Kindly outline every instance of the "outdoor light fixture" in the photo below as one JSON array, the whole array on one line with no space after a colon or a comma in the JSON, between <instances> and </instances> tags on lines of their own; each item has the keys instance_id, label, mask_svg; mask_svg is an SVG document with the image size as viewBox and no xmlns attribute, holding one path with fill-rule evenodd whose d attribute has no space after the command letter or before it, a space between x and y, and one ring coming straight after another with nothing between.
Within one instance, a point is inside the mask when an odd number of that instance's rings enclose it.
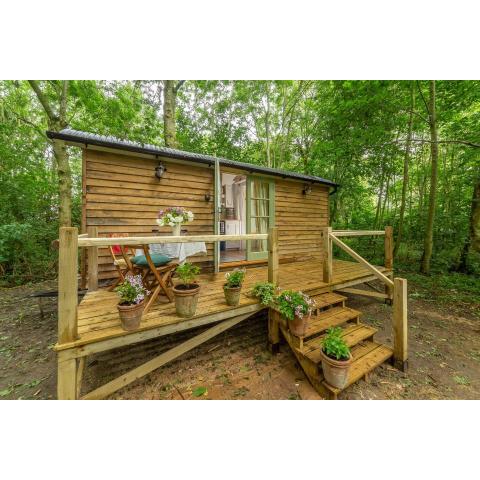
<instances>
[{"instance_id":1,"label":"outdoor light fixture","mask_svg":"<svg viewBox=\"0 0 480 480\"><path fill-rule=\"evenodd\" d=\"M162 162L160 162L155 168L155 176L160 180L166 170L166 168Z\"/></svg>"},{"instance_id":2,"label":"outdoor light fixture","mask_svg":"<svg viewBox=\"0 0 480 480\"><path fill-rule=\"evenodd\" d=\"M206 193L204 197L206 202L209 202L211 200L211 196L210 193Z\"/></svg>"},{"instance_id":3,"label":"outdoor light fixture","mask_svg":"<svg viewBox=\"0 0 480 480\"><path fill-rule=\"evenodd\" d=\"M312 189L310 185L304 185L304 187L303 192L302 190L303 195L311 194L312 190Z\"/></svg>"}]
</instances>

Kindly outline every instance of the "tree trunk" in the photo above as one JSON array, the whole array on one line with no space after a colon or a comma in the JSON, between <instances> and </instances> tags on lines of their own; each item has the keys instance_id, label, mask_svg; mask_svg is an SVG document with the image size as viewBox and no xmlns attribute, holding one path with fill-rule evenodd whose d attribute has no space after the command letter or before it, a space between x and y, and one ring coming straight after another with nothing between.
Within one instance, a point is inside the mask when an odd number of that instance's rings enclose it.
<instances>
[{"instance_id":1,"label":"tree trunk","mask_svg":"<svg viewBox=\"0 0 480 480\"><path fill-rule=\"evenodd\" d=\"M400 211L398 227L397 240L396 240L393 254L394 258L396 257L402 240L404 218L409 179L409 167L411 143L413 128L413 118L415 106L415 96L414 92L415 84L412 80L411 86L410 99L410 106L411 108L409 116L407 136L404 158L402 191Z\"/></svg>"},{"instance_id":2,"label":"tree trunk","mask_svg":"<svg viewBox=\"0 0 480 480\"><path fill-rule=\"evenodd\" d=\"M64 142L54 140L53 148L57 166L59 197L59 223L60 227L71 226L71 213L72 197L71 193L72 187L72 181L70 165Z\"/></svg>"},{"instance_id":3,"label":"tree trunk","mask_svg":"<svg viewBox=\"0 0 480 480\"><path fill-rule=\"evenodd\" d=\"M420 270L422 274L430 274L430 266L433 247L433 232L435 213L438 170L438 139L436 115L436 102L435 81L431 79L429 87L430 92L429 105L429 119L430 129L431 151L431 173L430 190L428 215L424 239L424 250Z\"/></svg>"},{"instance_id":4,"label":"tree trunk","mask_svg":"<svg viewBox=\"0 0 480 480\"><path fill-rule=\"evenodd\" d=\"M471 248L480 254L480 175L476 180L474 184L469 225L469 231L463 247L459 263L456 269L458 272L468 273L468 256Z\"/></svg>"},{"instance_id":5,"label":"tree trunk","mask_svg":"<svg viewBox=\"0 0 480 480\"><path fill-rule=\"evenodd\" d=\"M176 86L175 88L176 81L172 80L164 80L163 97L163 109L164 131L164 136L165 146L171 148L177 148L176 129L175 113L176 107Z\"/></svg>"},{"instance_id":6,"label":"tree trunk","mask_svg":"<svg viewBox=\"0 0 480 480\"><path fill-rule=\"evenodd\" d=\"M53 150L57 172L59 200L59 227L71 227L72 183L71 169L66 149L64 142L55 140L53 143ZM28 80L29 84L36 95L47 116L48 124L49 129L57 132L67 127L67 121L66 116L68 95L69 81L67 80L62 81L61 88L61 92L57 109L53 108L48 98L41 89L38 81L34 80Z\"/></svg>"}]
</instances>

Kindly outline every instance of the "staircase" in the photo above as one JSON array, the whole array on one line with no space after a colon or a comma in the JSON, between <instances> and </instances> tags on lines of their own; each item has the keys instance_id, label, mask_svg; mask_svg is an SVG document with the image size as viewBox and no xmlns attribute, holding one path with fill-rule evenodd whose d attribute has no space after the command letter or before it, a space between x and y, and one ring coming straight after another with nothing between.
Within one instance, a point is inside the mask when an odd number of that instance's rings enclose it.
<instances>
[{"instance_id":1,"label":"staircase","mask_svg":"<svg viewBox=\"0 0 480 480\"><path fill-rule=\"evenodd\" d=\"M388 346L375 342L373 338L377 330L372 327L360 323L361 312L345 306L346 297L335 293L326 293L311 297L315 300L317 307L313 313L306 333L304 337L298 337L290 333L287 323L278 313L274 312L282 333L313 386L325 398L336 399L342 390L333 387L324 380L321 364L320 353L323 339L328 328L339 326L343 328L343 337L350 349L353 357L353 361L345 389L362 378L367 378L368 374L378 366L393 356L393 350Z\"/></svg>"}]
</instances>

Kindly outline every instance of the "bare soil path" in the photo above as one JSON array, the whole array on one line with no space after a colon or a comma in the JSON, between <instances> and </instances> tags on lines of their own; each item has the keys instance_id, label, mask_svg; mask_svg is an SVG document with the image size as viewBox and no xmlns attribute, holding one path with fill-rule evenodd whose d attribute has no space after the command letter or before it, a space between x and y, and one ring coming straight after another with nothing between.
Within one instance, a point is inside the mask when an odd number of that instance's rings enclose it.
<instances>
[{"instance_id":1,"label":"bare soil path","mask_svg":"<svg viewBox=\"0 0 480 480\"><path fill-rule=\"evenodd\" d=\"M165 367L156 371L113 395L117 399L316 399L320 398L310 385L286 344L279 355L271 356L266 349L267 334L265 318L260 317L251 319L205 344ZM440 303L427 295L421 288L411 284L409 306L409 324L410 368L406 375L385 364L376 370L368 383L361 381L346 391L341 398L348 399L480 399L480 304L458 302ZM36 285L0 290L0 399L55 399L56 372L55 355L51 348L56 339L56 299L44 299L44 318L40 316L37 299L27 297L34 291L55 289L55 282L44 282ZM84 389L89 390L123 373L155 356L192 335L188 333L181 336L169 337L91 357L88 361ZM379 329L377 338L390 345L392 341L391 308L378 301L352 296L347 304L363 312L362 321Z\"/></svg>"}]
</instances>

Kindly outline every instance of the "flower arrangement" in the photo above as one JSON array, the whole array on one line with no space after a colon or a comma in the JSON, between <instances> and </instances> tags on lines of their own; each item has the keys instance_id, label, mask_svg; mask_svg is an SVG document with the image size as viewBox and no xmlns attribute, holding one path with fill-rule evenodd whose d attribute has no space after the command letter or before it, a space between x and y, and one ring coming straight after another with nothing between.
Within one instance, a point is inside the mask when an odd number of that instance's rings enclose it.
<instances>
[{"instance_id":1,"label":"flower arrangement","mask_svg":"<svg viewBox=\"0 0 480 480\"><path fill-rule=\"evenodd\" d=\"M131 275L127 276L125 281L115 288L115 292L119 295L120 299L120 305L133 305L140 304L144 300L146 295L149 293L143 285L141 275L129 276Z\"/></svg>"},{"instance_id":2,"label":"flower arrangement","mask_svg":"<svg viewBox=\"0 0 480 480\"><path fill-rule=\"evenodd\" d=\"M228 288L238 288L242 286L246 273L246 269L236 269L232 271L234 272L227 272L225 275L226 280L225 287Z\"/></svg>"},{"instance_id":3,"label":"flower arrangement","mask_svg":"<svg viewBox=\"0 0 480 480\"><path fill-rule=\"evenodd\" d=\"M160 226L167 226L174 227L183 223L191 222L194 218L194 214L190 211L188 211L182 207L170 207L164 210L160 210L158 214L157 223Z\"/></svg>"},{"instance_id":4,"label":"flower arrangement","mask_svg":"<svg viewBox=\"0 0 480 480\"><path fill-rule=\"evenodd\" d=\"M274 304L276 298L275 294L278 289L273 283L267 282L257 282L253 287L250 293L250 295L254 297L259 299L262 305L266 306L270 306Z\"/></svg>"},{"instance_id":5,"label":"flower arrangement","mask_svg":"<svg viewBox=\"0 0 480 480\"><path fill-rule=\"evenodd\" d=\"M295 317L302 319L306 316L310 316L315 306L314 300L304 293L299 291L286 290L276 297L276 304L280 314L288 320L294 321Z\"/></svg>"}]
</instances>

